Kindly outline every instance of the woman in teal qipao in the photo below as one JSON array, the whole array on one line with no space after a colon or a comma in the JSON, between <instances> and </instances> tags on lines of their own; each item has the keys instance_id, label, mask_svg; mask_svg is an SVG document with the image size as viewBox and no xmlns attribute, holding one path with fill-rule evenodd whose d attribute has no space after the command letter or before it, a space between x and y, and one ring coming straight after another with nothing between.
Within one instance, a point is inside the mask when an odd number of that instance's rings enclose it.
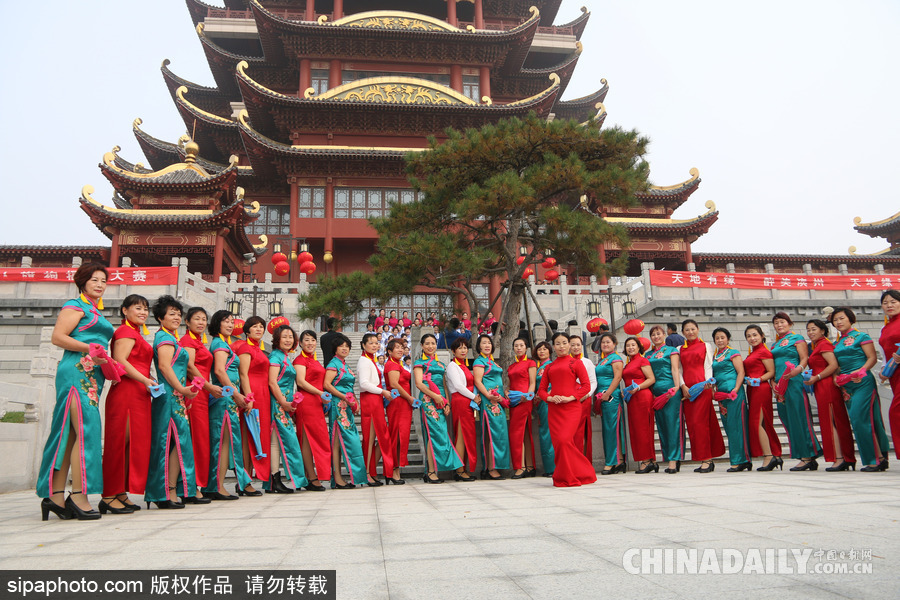
<instances>
[{"instance_id":1,"label":"woman in teal qipao","mask_svg":"<svg viewBox=\"0 0 900 600\"><path fill-rule=\"evenodd\" d=\"M332 341L334 356L326 367L324 387L333 396L329 417L329 427L332 444L332 488L341 489L350 489L367 482L365 463L360 436L356 426L354 414L360 414L360 402L354 398L352 393L356 380L355 373L345 364L351 348L351 340L342 334L338 334ZM344 479L339 465L342 455L350 480L348 484Z\"/></svg>"},{"instance_id":2,"label":"woman in teal qipao","mask_svg":"<svg viewBox=\"0 0 900 600\"><path fill-rule=\"evenodd\" d=\"M296 349L299 340L296 333L289 325L283 325L276 328L273 333L272 342L273 351L269 355L269 383L271 402L271 413L270 458L270 480L262 485L266 493L293 493L293 489L287 487L282 480L279 461L283 464L287 479L291 481L296 489L308 485L300 446L292 415L297 408L292 404L296 382L296 371L287 355Z\"/></svg>"},{"instance_id":3,"label":"woman in teal qipao","mask_svg":"<svg viewBox=\"0 0 900 600\"><path fill-rule=\"evenodd\" d=\"M867 473L888 470L887 454L889 444L884 425L880 401L875 379L871 371L877 360L874 342L870 336L854 328L856 321L855 313L849 308L842 307L834 310L830 317L831 322L838 330L841 336L834 346L834 353L840 368L839 373L844 376L864 369L865 373L862 377L855 377L842 386L844 397L848 403L848 412L852 428L856 438L862 462L867 465L860 470Z\"/></svg>"},{"instance_id":4,"label":"woman in teal qipao","mask_svg":"<svg viewBox=\"0 0 900 600\"><path fill-rule=\"evenodd\" d=\"M533 413L538 425L538 437L543 468L545 477L552 477L555 467L554 452L547 419L548 411L548 404L536 395L534 400L535 404ZM536 389L540 390L541 379L547 366L551 364L552 348L547 341L538 343L534 348L533 357L538 364L536 376Z\"/></svg>"},{"instance_id":5,"label":"woman in teal qipao","mask_svg":"<svg viewBox=\"0 0 900 600\"><path fill-rule=\"evenodd\" d=\"M482 449L484 460L482 478L498 480L503 478L498 469L510 469L511 460L506 412L500 403L503 392L503 370L493 359L493 342L490 336L480 335L476 344L479 354L472 367L475 387L480 395L482 432ZM500 397L496 396L491 392L496 392Z\"/></svg>"},{"instance_id":6,"label":"woman in teal qipao","mask_svg":"<svg viewBox=\"0 0 900 600\"><path fill-rule=\"evenodd\" d=\"M186 413L190 401L198 392L186 387L188 354L178 343L177 330L181 323L183 306L171 296L161 296L153 306L152 312L160 327L154 338L154 363L165 393L151 401L151 440L150 459L145 498L148 508L152 501L161 509L184 508L184 504L178 501L178 497L194 497L196 493L196 482L190 426Z\"/></svg>"},{"instance_id":7,"label":"woman in teal qipao","mask_svg":"<svg viewBox=\"0 0 900 600\"><path fill-rule=\"evenodd\" d=\"M219 399L212 399L209 406L210 448L210 470L207 486L202 490L205 496L215 500L237 500L238 496L230 494L224 487L225 473L229 467L234 469L239 489L245 489L251 484L251 479L244 466L243 459L239 409L243 409L247 406L239 386L239 358L231 347L235 318L229 311L221 310L212 315L207 329L212 337L210 350L213 355L213 368L211 380L216 386L233 388L234 392L232 396L223 396Z\"/></svg>"},{"instance_id":8,"label":"woman in teal qipao","mask_svg":"<svg viewBox=\"0 0 900 600\"><path fill-rule=\"evenodd\" d=\"M105 379L98 364L89 354L89 344L95 343L107 348L115 329L100 312L108 274L102 265L90 263L82 266L75 272L74 282L81 293L79 298L70 300L63 305L52 334L52 343L65 351L56 372L56 404L53 411L50 433L44 448L36 489L38 496L42 497L42 518L46 521L51 510L62 519L70 519L74 516L86 520L100 519L100 514L89 506L86 493L102 494L101 426L99 400ZM64 501L62 497L71 467L72 489L70 496Z\"/></svg>"},{"instance_id":9,"label":"woman in teal qipao","mask_svg":"<svg viewBox=\"0 0 900 600\"><path fill-rule=\"evenodd\" d=\"M651 390L655 398L675 387L676 392L668 400L662 408L655 410L655 417L663 459L670 463L664 472L672 474L680 472L680 462L684 458L685 432L682 405L682 399L679 348L666 345L667 332L661 325L651 327L650 336L653 347L645 355L656 378Z\"/></svg>"},{"instance_id":10,"label":"woman in teal qipao","mask_svg":"<svg viewBox=\"0 0 900 600\"><path fill-rule=\"evenodd\" d=\"M608 332L601 335L600 340L601 353L595 372L597 380L597 402L601 416L602 425L605 467L599 474L607 475L626 472L626 464L624 460L625 422L622 404L622 394L619 388L624 368L624 360L616 352L617 338Z\"/></svg>"},{"instance_id":11,"label":"woman in teal qipao","mask_svg":"<svg viewBox=\"0 0 900 600\"><path fill-rule=\"evenodd\" d=\"M775 363L775 376L773 380L775 387L785 373L787 361L793 363L796 367L786 375L789 377L786 393L782 397L776 393L778 413L788 433L791 456L802 460L791 471L815 470L819 467L816 458L822 454L821 446L816 436L807 395L802 386L802 378L798 377L807 366L808 360L808 348L805 339L791 330L793 322L785 312L777 312L773 318L773 326L776 332L776 340L771 350Z\"/></svg>"},{"instance_id":12,"label":"woman in teal qipao","mask_svg":"<svg viewBox=\"0 0 900 600\"><path fill-rule=\"evenodd\" d=\"M445 365L436 359L437 341L433 334L425 334L420 341L423 351L422 357L416 360L413 366L414 379L421 403L420 411L425 439L425 446L428 470L424 477L425 483L438 483L442 481L437 475L437 471L447 471L459 469L464 464L452 444L449 436L446 417L449 413L450 407L444 388ZM436 390L429 385L429 379Z\"/></svg>"},{"instance_id":13,"label":"woman in teal qipao","mask_svg":"<svg viewBox=\"0 0 900 600\"><path fill-rule=\"evenodd\" d=\"M752 469L750 458L747 399L743 388L744 374L743 360L740 353L729 346L731 335L727 329L720 327L713 330L713 338L717 349L713 357L712 367L717 393L736 393L736 398L718 400L723 423L728 442L731 467L726 471L735 472Z\"/></svg>"}]
</instances>

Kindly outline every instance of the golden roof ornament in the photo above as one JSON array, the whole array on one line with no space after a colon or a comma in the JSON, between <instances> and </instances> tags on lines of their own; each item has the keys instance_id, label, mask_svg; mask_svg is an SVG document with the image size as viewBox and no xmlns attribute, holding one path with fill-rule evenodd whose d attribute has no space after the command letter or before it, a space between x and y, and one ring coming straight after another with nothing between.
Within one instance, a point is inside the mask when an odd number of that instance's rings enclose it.
<instances>
[{"instance_id":1,"label":"golden roof ornament","mask_svg":"<svg viewBox=\"0 0 900 600\"><path fill-rule=\"evenodd\" d=\"M185 155L184 162L188 164L192 164L196 163L197 156L199 155L199 145L191 138L184 146Z\"/></svg>"}]
</instances>

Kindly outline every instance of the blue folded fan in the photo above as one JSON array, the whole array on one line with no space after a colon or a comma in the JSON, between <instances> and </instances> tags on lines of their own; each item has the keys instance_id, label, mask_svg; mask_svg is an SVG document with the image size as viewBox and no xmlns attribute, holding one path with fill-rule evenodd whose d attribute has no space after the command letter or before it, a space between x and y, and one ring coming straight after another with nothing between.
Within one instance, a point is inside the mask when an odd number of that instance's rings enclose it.
<instances>
[{"instance_id":1,"label":"blue folded fan","mask_svg":"<svg viewBox=\"0 0 900 600\"><path fill-rule=\"evenodd\" d=\"M162 384L156 384L154 385L148 386L152 398L157 398L165 394L165 390Z\"/></svg>"},{"instance_id":2,"label":"blue folded fan","mask_svg":"<svg viewBox=\"0 0 900 600\"><path fill-rule=\"evenodd\" d=\"M262 451L260 433L261 429L260 426L259 409L251 409L245 413L245 421L255 447L255 457L258 459L268 456Z\"/></svg>"},{"instance_id":3,"label":"blue folded fan","mask_svg":"<svg viewBox=\"0 0 900 600\"><path fill-rule=\"evenodd\" d=\"M632 384L628 386L624 389L623 396L626 403L630 402L632 395L639 389L639 384L632 382Z\"/></svg>"},{"instance_id":4,"label":"blue folded fan","mask_svg":"<svg viewBox=\"0 0 900 600\"><path fill-rule=\"evenodd\" d=\"M889 378L893 376L895 372L897 367L897 363L892 356L888 361L883 368L881 373L883 377ZM897 345L898 352L900 352L900 344Z\"/></svg>"},{"instance_id":5,"label":"blue folded fan","mask_svg":"<svg viewBox=\"0 0 900 600\"><path fill-rule=\"evenodd\" d=\"M693 385L689 389L689 400L694 401L704 390L707 385L715 385L717 379L713 378L709 378L708 380L702 381Z\"/></svg>"},{"instance_id":6,"label":"blue folded fan","mask_svg":"<svg viewBox=\"0 0 900 600\"><path fill-rule=\"evenodd\" d=\"M759 387L761 384L761 380L762 379L758 378L747 377L746 380L748 386L751 387Z\"/></svg>"}]
</instances>

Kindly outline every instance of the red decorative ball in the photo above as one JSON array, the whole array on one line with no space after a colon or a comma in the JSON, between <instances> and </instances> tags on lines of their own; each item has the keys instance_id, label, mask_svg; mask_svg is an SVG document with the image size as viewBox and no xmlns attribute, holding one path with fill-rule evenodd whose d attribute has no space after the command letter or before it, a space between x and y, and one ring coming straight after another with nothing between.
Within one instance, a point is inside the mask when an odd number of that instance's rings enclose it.
<instances>
[{"instance_id":1,"label":"red decorative ball","mask_svg":"<svg viewBox=\"0 0 900 600\"><path fill-rule=\"evenodd\" d=\"M285 260L275 263L274 270L276 274L282 276L287 275L290 271L290 267L289 263Z\"/></svg>"},{"instance_id":2,"label":"red decorative ball","mask_svg":"<svg viewBox=\"0 0 900 600\"><path fill-rule=\"evenodd\" d=\"M302 252L297 256L297 260L300 265L306 262L312 262L313 258L312 254L308 252Z\"/></svg>"},{"instance_id":3,"label":"red decorative ball","mask_svg":"<svg viewBox=\"0 0 900 600\"><path fill-rule=\"evenodd\" d=\"M245 320L238 318L234 318L234 326L233 335L239 336L244 334L244 330Z\"/></svg>"},{"instance_id":4,"label":"red decorative ball","mask_svg":"<svg viewBox=\"0 0 900 600\"><path fill-rule=\"evenodd\" d=\"M268 322L267 329L270 334L274 334L274 331L279 327L283 325L290 325L289 321L286 317L282 316L277 316Z\"/></svg>"},{"instance_id":5,"label":"red decorative ball","mask_svg":"<svg viewBox=\"0 0 900 600\"><path fill-rule=\"evenodd\" d=\"M548 257L543 261L542 265L545 269L549 269L553 267L557 264L557 260L552 257Z\"/></svg>"},{"instance_id":6,"label":"red decorative ball","mask_svg":"<svg viewBox=\"0 0 900 600\"><path fill-rule=\"evenodd\" d=\"M523 277L526 278L531 277L535 272L532 266L527 266L523 273Z\"/></svg>"},{"instance_id":7,"label":"red decorative ball","mask_svg":"<svg viewBox=\"0 0 900 600\"><path fill-rule=\"evenodd\" d=\"M517 257L516 262L517 265L521 265L525 260L526 257L521 255Z\"/></svg>"},{"instance_id":8,"label":"red decorative ball","mask_svg":"<svg viewBox=\"0 0 900 600\"><path fill-rule=\"evenodd\" d=\"M300 272L309 275L316 271L316 265L311 261L305 261L300 266Z\"/></svg>"},{"instance_id":9,"label":"red decorative ball","mask_svg":"<svg viewBox=\"0 0 900 600\"><path fill-rule=\"evenodd\" d=\"M645 323L639 319L631 319L622 327L626 334L635 336L641 333L645 327Z\"/></svg>"},{"instance_id":10,"label":"red decorative ball","mask_svg":"<svg viewBox=\"0 0 900 600\"><path fill-rule=\"evenodd\" d=\"M551 269L545 272L545 279L549 281L554 281L558 279L559 277L559 273L555 270Z\"/></svg>"},{"instance_id":11,"label":"red decorative ball","mask_svg":"<svg viewBox=\"0 0 900 600\"><path fill-rule=\"evenodd\" d=\"M279 252L275 253L271 256L271 260L274 265L277 265L278 263L287 261L287 256L283 253Z\"/></svg>"},{"instance_id":12,"label":"red decorative ball","mask_svg":"<svg viewBox=\"0 0 900 600\"><path fill-rule=\"evenodd\" d=\"M638 338L640 342L644 352L648 351L651 347L651 340L645 337L640 337Z\"/></svg>"},{"instance_id":13,"label":"red decorative ball","mask_svg":"<svg viewBox=\"0 0 900 600\"><path fill-rule=\"evenodd\" d=\"M596 317L586 322L586 327L587 331L591 333L597 333L600 329L601 325L608 325L608 321L600 317Z\"/></svg>"}]
</instances>

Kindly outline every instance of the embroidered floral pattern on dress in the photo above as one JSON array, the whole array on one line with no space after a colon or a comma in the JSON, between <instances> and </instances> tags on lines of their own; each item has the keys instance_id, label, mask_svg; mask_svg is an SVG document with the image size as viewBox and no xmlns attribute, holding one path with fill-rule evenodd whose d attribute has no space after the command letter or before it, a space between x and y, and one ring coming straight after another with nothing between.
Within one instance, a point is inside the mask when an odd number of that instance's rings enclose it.
<instances>
[{"instance_id":1,"label":"embroidered floral pattern on dress","mask_svg":"<svg viewBox=\"0 0 900 600\"><path fill-rule=\"evenodd\" d=\"M81 389L88 397L90 406L99 407L99 401L98 386L96 380L92 373L95 365L88 354L84 354L76 366L77 370L85 374L79 381Z\"/></svg>"}]
</instances>

